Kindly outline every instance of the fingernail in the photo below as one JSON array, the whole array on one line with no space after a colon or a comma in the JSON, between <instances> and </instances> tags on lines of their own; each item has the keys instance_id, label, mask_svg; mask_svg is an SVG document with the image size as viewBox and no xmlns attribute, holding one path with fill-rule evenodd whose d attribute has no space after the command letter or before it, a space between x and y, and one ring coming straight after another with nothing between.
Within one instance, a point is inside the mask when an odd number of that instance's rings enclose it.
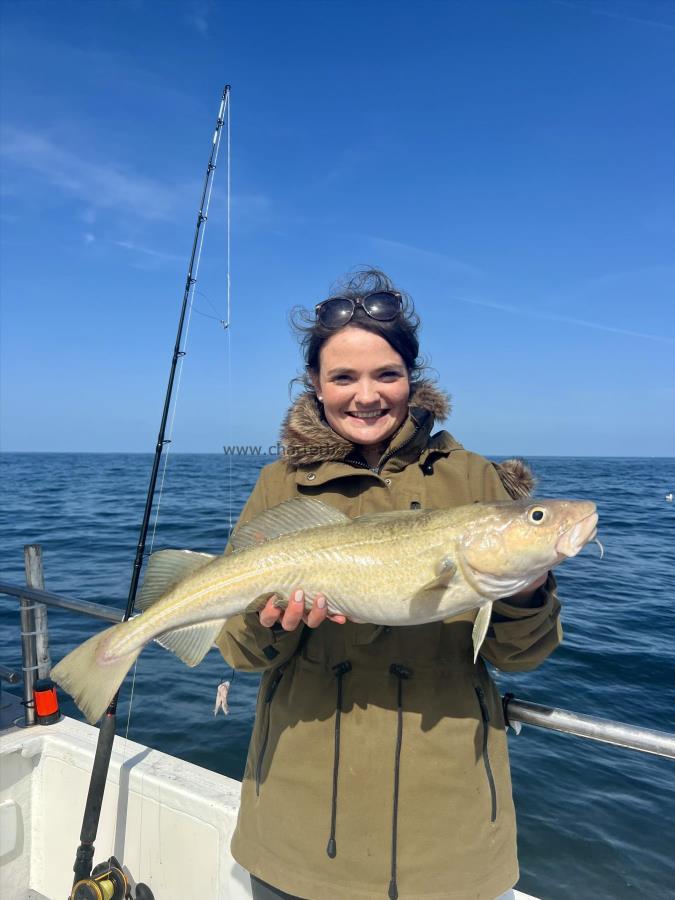
<instances>
[{"instance_id":1,"label":"fingernail","mask_svg":"<svg viewBox=\"0 0 675 900\"><path fill-rule=\"evenodd\" d=\"M297 603L302 603L304 602L303 591L299 590L294 593L294 601Z\"/></svg>"},{"instance_id":2,"label":"fingernail","mask_svg":"<svg viewBox=\"0 0 675 900\"><path fill-rule=\"evenodd\" d=\"M317 599L316 604L319 609L324 609L326 606L326 601L325 597L321 596L320 595Z\"/></svg>"}]
</instances>

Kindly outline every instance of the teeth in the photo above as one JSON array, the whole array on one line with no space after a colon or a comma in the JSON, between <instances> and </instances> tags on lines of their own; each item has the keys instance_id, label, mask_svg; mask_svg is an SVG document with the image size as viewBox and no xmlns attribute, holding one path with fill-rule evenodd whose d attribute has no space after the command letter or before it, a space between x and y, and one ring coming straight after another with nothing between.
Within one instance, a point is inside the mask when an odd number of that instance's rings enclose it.
<instances>
[{"instance_id":1,"label":"teeth","mask_svg":"<svg viewBox=\"0 0 675 900\"><path fill-rule=\"evenodd\" d=\"M376 410L378 411L366 412L350 412L349 415L360 418L374 418L379 417L383 414L384 410Z\"/></svg>"}]
</instances>

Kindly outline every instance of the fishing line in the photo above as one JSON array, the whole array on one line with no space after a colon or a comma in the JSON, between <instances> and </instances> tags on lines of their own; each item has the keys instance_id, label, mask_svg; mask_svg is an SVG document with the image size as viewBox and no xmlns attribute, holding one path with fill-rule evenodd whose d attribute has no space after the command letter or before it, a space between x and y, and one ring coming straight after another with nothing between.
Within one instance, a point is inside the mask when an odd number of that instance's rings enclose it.
<instances>
[{"instance_id":1,"label":"fishing line","mask_svg":"<svg viewBox=\"0 0 675 900\"><path fill-rule=\"evenodd\" d=\"M227 326L226 320L220 317L211 315L202 311L195 307L193 310L193 312L204 317L219 322L225 329Z\"/></svg>"},{"instance_id":2,"label":"fishing line","mask_svg":"<svg viewBox=\"0 0 675 900\"><path fill-rule=\"evenodd\" d=\"M227 276L226 281L227 287L226 291L227 303L227 323L229 328L231 317L231 122L230 95L228 91L227 98L227 117L226 140L227 153L226 172L226 186L227 250L226 256Z\"/></svg>"},{"instance_id":3,"label":"fishing line","mask_svg":"<svg viewBox=\"0 0 675 900\"><path fill-rule=\"evenodd\" d=\"M231 121L230 98L228 93L228 110L226 136L227 155L226 174L227 185L226 194L226 218L227 222L226 255L227 346L227 402L228 418L227 427L229 441L231 445L233 413L232 394L232 371L231 320L231 158ZM228 492L227 496L228 518L228 543L233 527L232 517L233 481L232 457L230 453L228 457Z\"/></svg>"},{"instance_id":4,"label":"fishing line","mask_svg":"<svg viewBox=\"0 0 675 900\"><path fill-rule=\"evenodd\" d=\"M217 321L222 325L225 330L228 326L228 320L221 315L220 312L215 305L203 291L197 291L196 293L207 301L212 309L216 314L215 316L200 310L195 304L193 307L193 312L210 319Z\"/></svg>"}]
</instances>

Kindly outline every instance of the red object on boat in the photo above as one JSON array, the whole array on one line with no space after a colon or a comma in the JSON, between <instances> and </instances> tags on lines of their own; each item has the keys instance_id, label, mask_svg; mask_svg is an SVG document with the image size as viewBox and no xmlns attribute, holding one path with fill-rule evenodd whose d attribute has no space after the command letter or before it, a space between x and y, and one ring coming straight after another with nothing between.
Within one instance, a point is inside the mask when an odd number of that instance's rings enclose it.
<instances>
[{"instance_id":1,"label":"red object on boat","mask_svg":"<svg viewBox=\"0 0 675 900\"><path fill-rule=\"evenodd\" d=\"M56 684L50 679L41 679L35 683L33 691L34 704L36 715L37 723L43 725L49 725L58 721L61 716L56 690Z\"/></svg>"}]
</instances>

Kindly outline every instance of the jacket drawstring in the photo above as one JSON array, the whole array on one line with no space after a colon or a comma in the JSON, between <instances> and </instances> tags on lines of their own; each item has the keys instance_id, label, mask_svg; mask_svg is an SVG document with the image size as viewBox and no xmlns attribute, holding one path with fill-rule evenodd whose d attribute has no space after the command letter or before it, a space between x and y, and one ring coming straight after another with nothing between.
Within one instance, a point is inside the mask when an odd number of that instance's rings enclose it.
<instances>
[{"instance_id":1,"label":"jacket drawstring","mask_svg":"<svg viewBox=\"0 0 675 900\"><path fill-rule=\"evenodd\" d=\"M392 826L391 875L388 893L389 900L397 900L398 896L397 879L397 837L398 803L401 749L402 745L403 720L402 697L402 682L412 677L412 670L402 665L394 663L390 667L390 673L398 677L397 696L397 712L398 718L395 757Z\"/></svg>"},{"instance_id":2,"label":"jacket drawstring","mask_svg":"<svg viewBox=\"0 0 675 900\"><path fill-rule=\"evenodd\" d=\"M342 680L344 675L351 671L352 667L350 661L346 660L331 667L337 679L337 690L335 723L334 756L333 778L330 833L326 851L329 858L334 859L337 851L335 838L336 826L337 798L340 744L340 724L342 708Z\"/></svg>"}]
</instances>

